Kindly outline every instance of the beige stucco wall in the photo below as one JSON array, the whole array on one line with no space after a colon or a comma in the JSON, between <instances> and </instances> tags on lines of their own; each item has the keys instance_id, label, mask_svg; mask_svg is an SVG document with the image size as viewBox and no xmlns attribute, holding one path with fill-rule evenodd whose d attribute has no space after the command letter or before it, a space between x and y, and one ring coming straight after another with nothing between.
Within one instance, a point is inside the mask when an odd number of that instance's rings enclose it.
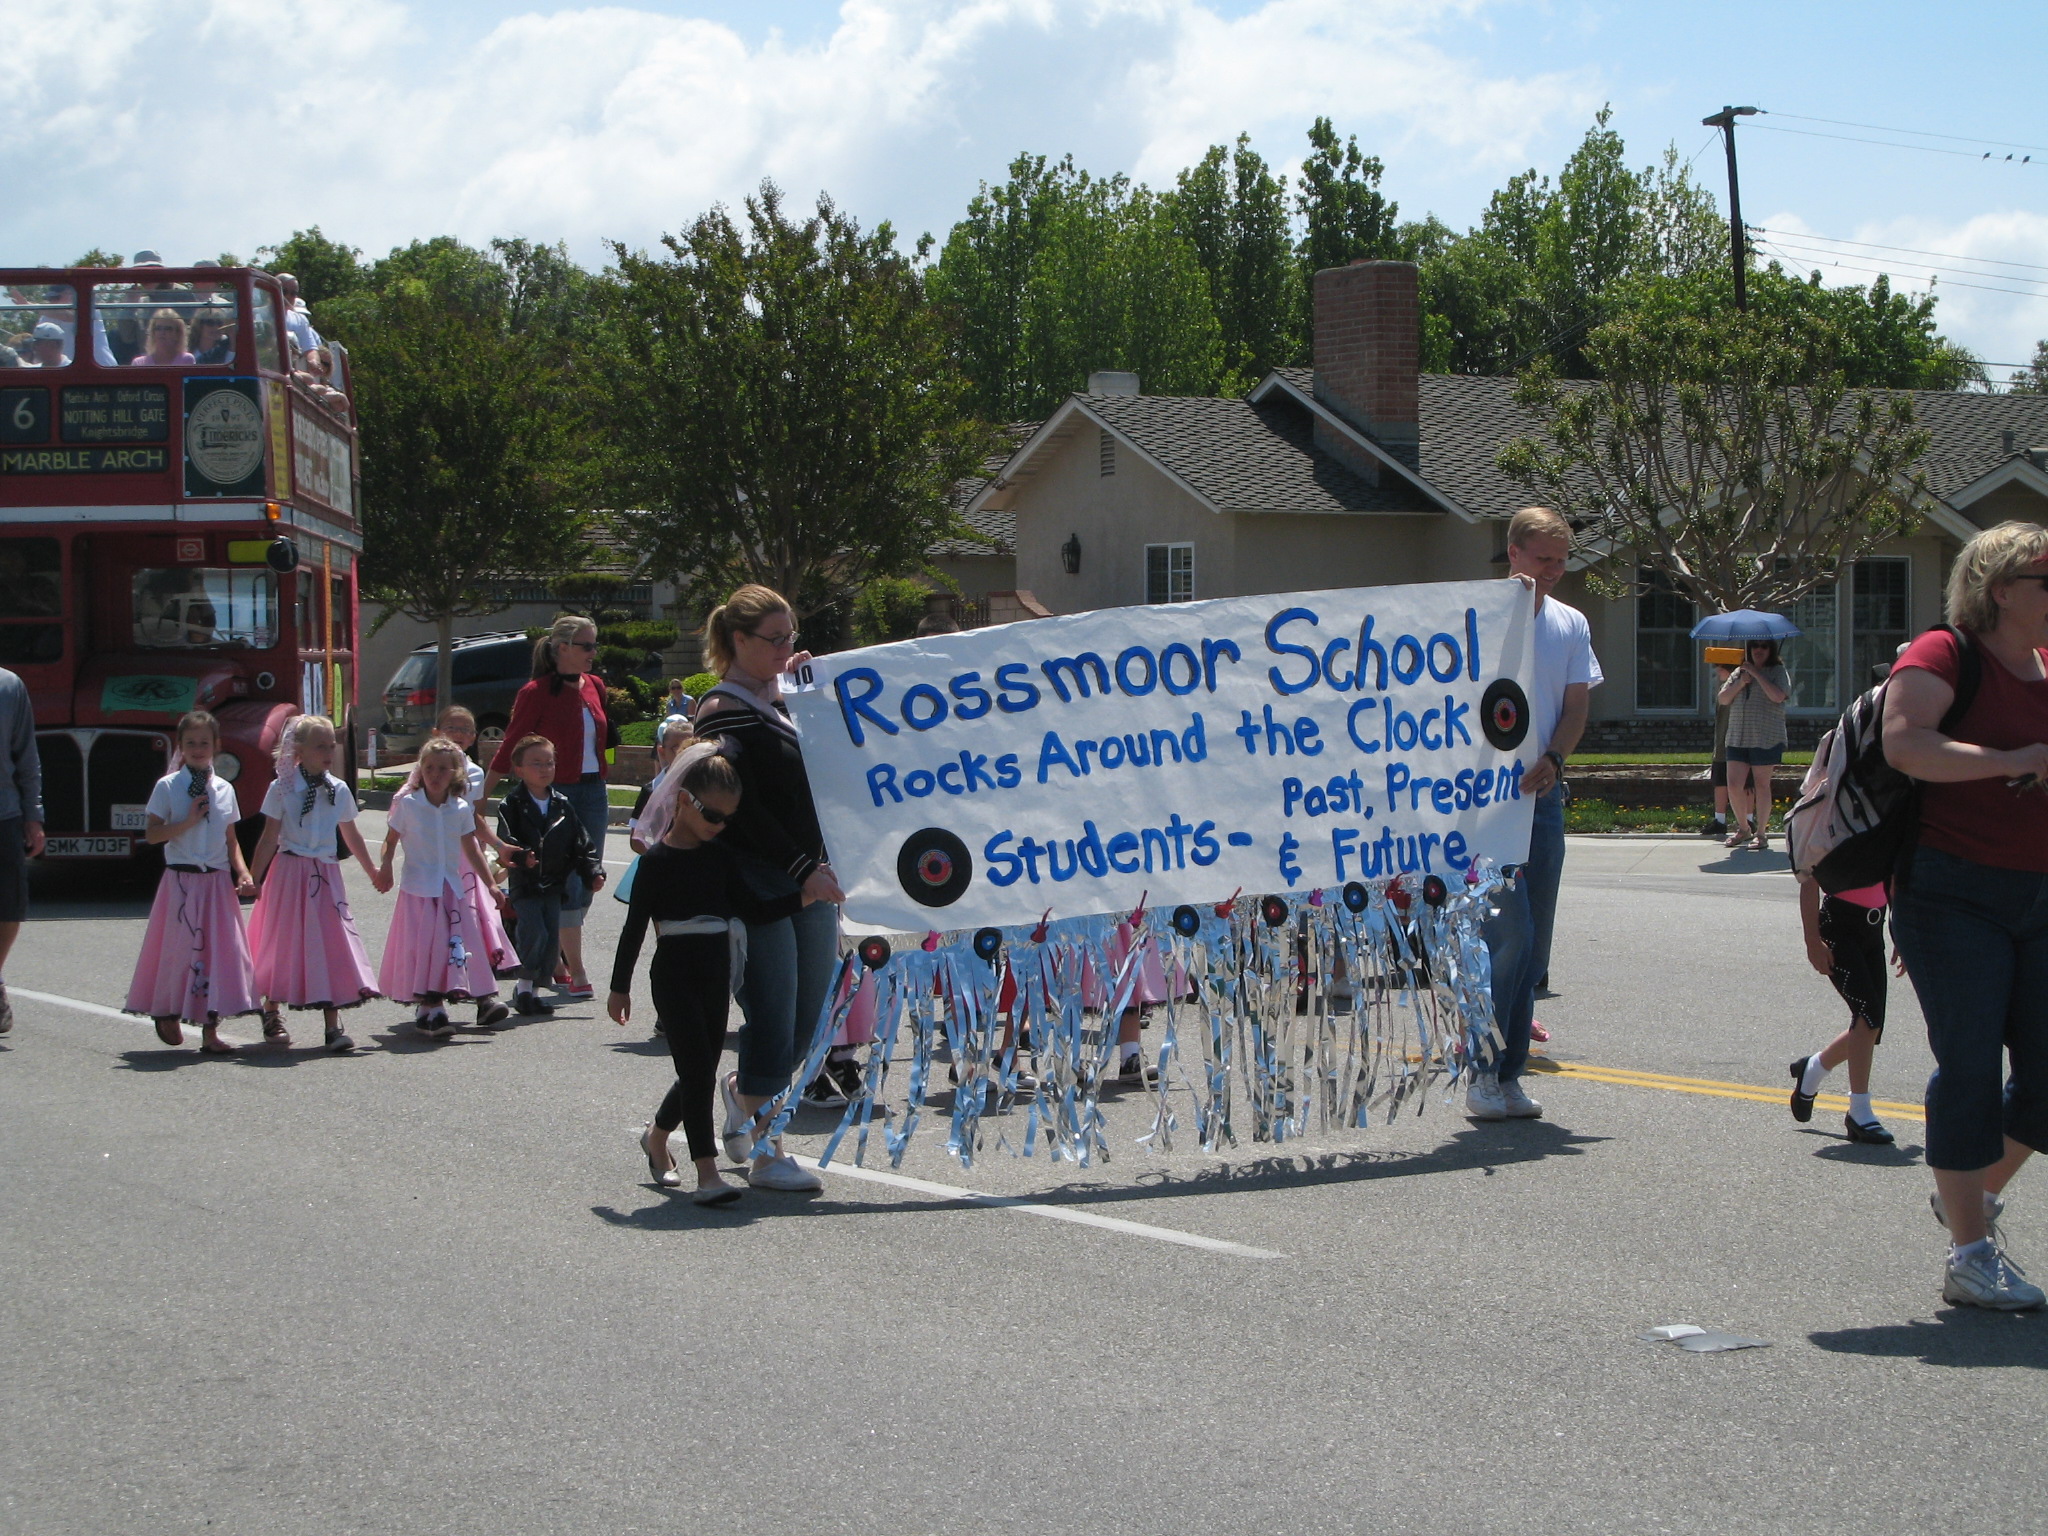
<instances>
[{"instance_id":1,"label":"beige stucco wall","mask_svg":"<svg viewBox=\"0 0 2048 1536\"><path fill-rule=\"evenodd\" d=\"M2011 482L1963 508L1964 515L1984 529L2009 520L2021 520L2048 525L2048 501L2030 487Z\"/></svg>"}]
</instances>

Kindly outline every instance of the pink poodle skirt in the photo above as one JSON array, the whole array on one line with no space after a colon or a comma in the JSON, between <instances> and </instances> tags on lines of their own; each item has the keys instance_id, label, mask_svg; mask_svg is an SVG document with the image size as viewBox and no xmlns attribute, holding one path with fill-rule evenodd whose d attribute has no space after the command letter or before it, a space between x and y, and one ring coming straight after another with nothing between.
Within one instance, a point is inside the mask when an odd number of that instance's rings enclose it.
<instances>
[{"instance_id":1,"label":"pink poodle skirt","mask_svg":"<svg viewBox=\"0 0 2048 1536\"><path fill-rule=\"evenodd\" d=\"M256 988L263 998L295 1009L352 1007L377 995L377 982L351 914L338 863L283 853L274 861L251 915L249 930Z\"/></svg>"},{"instance_id":2,"label":"pink poodle skirt","mask_svg":"<svg viewBox=\"0 0 2048 1536\"><path fill-rule=\"evenodd\" d=\"M472 869L464 869L465 894L475 912L488 964L494 973L515 973L520 964L514 946L504 928L496 901L485 890L483 884Z\"/></svg>"},{"instance_id":3,"label":"pink poodle skirt","mask_svg":"<svg viewBox=\"0 0 2048 1536\"><path fill-rule=\"evenodd\" d=\"M452 893L445 885L432 898L400 891L380 968L380 991L393 1001L420 1002L432 995L454 1000L495 996L496 988L484 937L468 895Z\"/></svg>"},{"instance_id":4,"label":"pink poodle skirt","mask_svg":"<svg viewBox=\"0 0 2048 1536\"><path fill-rule=\"evenodd\" d=\"M172 1018L203 1026L208 1020L260 1012L250 952L232 876L225 870L189 873L166 869L159 886L124 1007L127 1012L154 1018Z\"/></svg>"}]
</instances>

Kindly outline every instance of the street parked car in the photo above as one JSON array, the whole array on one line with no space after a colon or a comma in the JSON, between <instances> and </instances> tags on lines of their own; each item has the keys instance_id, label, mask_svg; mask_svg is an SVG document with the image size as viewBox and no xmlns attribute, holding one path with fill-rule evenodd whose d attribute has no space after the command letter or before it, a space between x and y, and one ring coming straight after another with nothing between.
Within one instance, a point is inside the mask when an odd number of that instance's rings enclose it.
<instances>
[{"instance_id":1,"label":"street parked car","mask_svg":"<svg viewBox=\"0 0 2048 1536\"><path fill-rule=\"evenodd\" d=\"M487 761L504 735L514 697L531 676L533 643L522 630L456 638L452 654L452 702L468 707L478 722L477 758ZM400 753L415 752L430 731L439 708L435 690L438 648L430 644L413 651L395 672L383 692L386 724L381 739L387 750Z\"/></svg>"}]
</instances>

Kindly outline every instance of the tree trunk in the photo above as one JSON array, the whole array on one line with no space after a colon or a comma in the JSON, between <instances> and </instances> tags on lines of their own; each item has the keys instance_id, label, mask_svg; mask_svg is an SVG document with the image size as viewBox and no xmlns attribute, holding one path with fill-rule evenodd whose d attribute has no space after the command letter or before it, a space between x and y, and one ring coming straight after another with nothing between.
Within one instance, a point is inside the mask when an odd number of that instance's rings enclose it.
<instances>
[{"instance_id":1,"label":"tree trunk","mask_svg":"<svg viewBox=\"0 0 2048 1536\"><path fill-rule=\"evenodd\" d=\"M453 621L451 616L443 614L436 621L438 647L436 669L435 704L436 717L452 703L452 633Z\"/></svg>"}]
</instances>

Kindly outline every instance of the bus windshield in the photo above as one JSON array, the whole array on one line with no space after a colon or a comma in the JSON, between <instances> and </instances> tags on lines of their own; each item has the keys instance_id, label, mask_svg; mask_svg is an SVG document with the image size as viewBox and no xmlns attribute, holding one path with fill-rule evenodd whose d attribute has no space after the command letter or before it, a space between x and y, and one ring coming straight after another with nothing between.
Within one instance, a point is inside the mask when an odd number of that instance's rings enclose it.
<instances>
[{"instance_id":1,"label":"bus windshield","mask_svg":"<svg viewBox=\"0 0 2048 1536\"><path fill-rule=\"evenodd\" d=\"M234 568L174 567L136 570L133 580L133 644L144 649L190 649L214 647L270 648L276 644L278 631L275 577L269 571Z\"/></svg>"},{"instance_id":2,"label":"bus windshield","mask_svg":"<svg viewBox=\"0 0 2048 1536\"><path fill-rule=\"evenodd\" d=\"M62 660L64 627L61 622L37 622L62 619L61 553L57 539L48 537L0 537L0 663L11 666L45 664Z\"/></svg>"}]
</instances>

